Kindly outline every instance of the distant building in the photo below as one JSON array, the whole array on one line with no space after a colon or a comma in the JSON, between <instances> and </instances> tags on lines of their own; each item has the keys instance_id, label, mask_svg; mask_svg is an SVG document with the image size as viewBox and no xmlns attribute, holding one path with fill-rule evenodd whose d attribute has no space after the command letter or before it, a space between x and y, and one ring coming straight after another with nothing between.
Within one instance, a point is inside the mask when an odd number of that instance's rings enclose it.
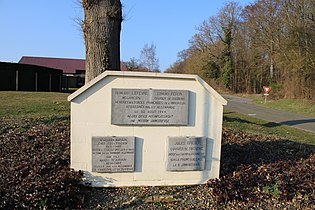
<instances>
[{"instance_id":1,"label":"distant building","mask_svg":"<svg viewBox=\"0 0 315 210\"><path fill-rule=\"evenodd\" d=\"M62 58L40 57L24 56L20 59L19 64L26 64L46 67L56 69L62 70L63 74L62 85L63 90L66 91L70 89L68 88L78 88L84 85L85 81L85 60L83 59Z\"/></svg>"},{"instance_id":2,"label":"distant building","mask_svg":"<svg viewBox=\"0 0 315 210\"><path fill-rule=\"evenodd\" d=\"M61 70L40 66L24 64L14 63L0 62L0 75L1 73L0 82L0 91L34 91L57 92L62 92L62 80L63 74Z\"/></svg>"},{"instance_id":3,"label":"distant building","mask_svg":"<svg viewBox=\"0 0 315 210\"><path fill-rule=\"evenodd\" d=\"M62 58L42 57L24 56L20 59L19 63L22 64L27 64L41 66L56 69L62 70L63 72L63 77L62 86L64 91L68 91L70 87L71 88L78 88L84 85L85 83L85 59ZM126 67L121 63L121 69L122 71L126 71Z\"/></svg>"}]
</instances>

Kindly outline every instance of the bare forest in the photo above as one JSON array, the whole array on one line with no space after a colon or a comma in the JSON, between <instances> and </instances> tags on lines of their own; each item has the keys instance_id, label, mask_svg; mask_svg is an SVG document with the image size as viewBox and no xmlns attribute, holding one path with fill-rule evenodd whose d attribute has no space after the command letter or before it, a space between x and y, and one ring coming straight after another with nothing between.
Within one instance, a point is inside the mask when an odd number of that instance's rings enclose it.
<instances>
[{"instance_id":1,"label":"bare forest","mask_svg":"<svg viewBox=\"0 0 315 210\"><path fill-rule=\"evenodd\" d=\"M179 53L177 61L166 72L187 73L198 74L212 85L237 93L261 93L263 85L270 85L274 96L280 98L296 98L315 99L315 0L257 0L248 6L242 7L234 2L229 2L213 16L206 20L197 27L197 33L191 38L189 48Z\"/></svg>"}]
</instances>

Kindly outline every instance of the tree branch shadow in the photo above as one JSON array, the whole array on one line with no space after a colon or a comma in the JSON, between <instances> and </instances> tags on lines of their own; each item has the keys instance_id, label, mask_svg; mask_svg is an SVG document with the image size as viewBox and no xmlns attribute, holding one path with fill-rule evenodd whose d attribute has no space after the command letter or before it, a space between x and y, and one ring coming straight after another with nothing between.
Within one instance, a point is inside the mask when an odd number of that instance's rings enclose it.
<instances>
[{"instance_id":1,"label":"tree branch shadow","mask_svg":"<svg viewBox=\"0 0 315 210\"><path fill-rule=\"evenodd\" d=\"M280 124L291 126L296 125L310 123L314 123L315 121L315 119L304 119L300 120L293 120L280 122Z\"/></svg>"},{"instance_id":2,"label":"tree branch shadow","mask_svg":"<svg viewBox=\"0 0 315 210\"><path fill-rule=\"evenodd\" d=\"M257 123L246 120L236 117L230 117L226 116L226 114L231 114L235 112L227 112L224 117L223 118L224 121L227 122L238 122L243 123L256 125L263 126L268 128L272 128L277 127L284 125L289 126L293 126L303 124L311 123L315 123L315 118L313 119L305 119L293 120L283 121L278 123L274 122L269 122L261 124L262 123Z\"/></svg>"},{"instance_id":3,"label":"tree branch shadow","mask_svg":"<svg viewBox=\"0 0 315 210\"><path fill-rule=\"evenodd\" d=\"M223 121L226 122L237 122L249 124L259 125L261 125L247 120L245 120L237 117L233 117L223 116Z\"/></svg>"}]
</instances>

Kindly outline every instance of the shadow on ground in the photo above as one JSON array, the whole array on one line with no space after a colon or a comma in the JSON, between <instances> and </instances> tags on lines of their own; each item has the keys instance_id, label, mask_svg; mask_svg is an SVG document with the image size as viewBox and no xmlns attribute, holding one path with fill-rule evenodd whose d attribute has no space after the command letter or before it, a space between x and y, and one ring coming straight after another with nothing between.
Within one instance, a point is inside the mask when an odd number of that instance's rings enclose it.
<instances>
[{"instance_id":1,"label":"shadow on ground","mask_svg":"<svg viewBox=\"0 0 315 210\"><path fill-rule=\"evenodd\" d=\"M271 128L281 126L281 124L273 122L269 122L265 123L262 124L253 122L246 120L236 117L232 117L224 116L223 119L224 122L233 123L231 122L236 122L246 124L250 124L254 125L263 126L269 128Z\"/></svg>"},{"instance_id":2,"label":"shadow on ground","mask_svg":"<svg viewBox=\"0 0 315 210\"><path fill-rule=\"evenodd\" d=\"M235 171L239 167L243 165L250 165L257 166L268 163L274 163L280 161L297 161L301 159L305 159L309 157L315 153L315 145L299 143L293 141L287 140L271 139L274 137L268 137L258 136L241 133L236 133L235 131L225 130L222 139L220 176L224 176Z\"/></svg>"},{"instance_id":3,"label":"shadow on ground","mask_svg":"<svg viewBox=\"0 0 315 210\"><path fill-rule=\"evenodd\" d=\"M279 123L271 122L263 123L265 124L256 123L246 120L236 117L232 117L224 116L224 121L229 122L238 122L250 124L262 126L270 128L275 127L281 126L282 125L293 126L302 124L313 123L315 122L315 119L310 119L296 120L284 121ZM225 114L230 114L234 112L229 112Z\"/></svg>"},{"instance_id":4,"label":"shadow on ground","mask_svg":"<svg viewBox=\"0 0 315 210\"><path fill-rule=\"evenodd\" d=\"M310 123L314 123L315 121L315 119L306 119L304 120L298 120L284 121L279 123L281 124L291 126L302 124Z\"/></svg>"}]
</instances>

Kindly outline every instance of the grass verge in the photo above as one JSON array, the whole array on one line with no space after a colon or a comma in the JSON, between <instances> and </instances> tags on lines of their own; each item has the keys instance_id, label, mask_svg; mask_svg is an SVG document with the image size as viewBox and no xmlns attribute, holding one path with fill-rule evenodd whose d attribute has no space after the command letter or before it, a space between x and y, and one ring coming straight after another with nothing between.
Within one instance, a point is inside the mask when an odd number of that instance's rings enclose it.
<instances>
[{"instance_id":1,"label":"grass verge","mask_svg":"<svg viewBox=\"0 0 315 210\"><path fill-rule=\"evenodd\" d=\"M35 92L18 92L0 91L0 114L0 118L10 118L23 120L29 118L40 118L45 119L48 121L54 121L60 119L69 119L70 111L70 103L67 101L68 93ZM315 135L309 132L278 124L269 122L252 117L228 111L224 111L224 122L222 126L254 134L267 135L273 135L273 136L285 138L299 142L315 144ZM314 105L309 108L303 109L309 114L315 114L311 111L315 108ZM269 101L267 104L274 108L273 102ZM282 104L282 108L291 103L286 102ZM302 102L296 102L294 106L300 106Z\"/></svg>"},{"instance_id":2,"label":"grass verge","mask_svg":"<svg viewBox=\"0 0 315 210\"><path fill-rule=\"evenodd\" d=\"M224 113L224 118L223 127L225 127L248 133L254 134L274 136L292 140L298 142L302 143L315 144L315 134L305 131L287 126L259 119L253 117L240 114L226 110Z\"/></svg>"},{"instance_id":3,"label":"grass verge","mask_svg":"<svg viewBox=\"0 0 315 210\"><path fill-rule=\"evenodd\" d=\"M309 116L315 116L315 101L302 99L281 99L277 100L267 99L267 103L265 105L264 97L262 96L255 96L253 97L253 102L258 105L270 108L296 113L303 114Z\"/></svg>"}]
</instances>

